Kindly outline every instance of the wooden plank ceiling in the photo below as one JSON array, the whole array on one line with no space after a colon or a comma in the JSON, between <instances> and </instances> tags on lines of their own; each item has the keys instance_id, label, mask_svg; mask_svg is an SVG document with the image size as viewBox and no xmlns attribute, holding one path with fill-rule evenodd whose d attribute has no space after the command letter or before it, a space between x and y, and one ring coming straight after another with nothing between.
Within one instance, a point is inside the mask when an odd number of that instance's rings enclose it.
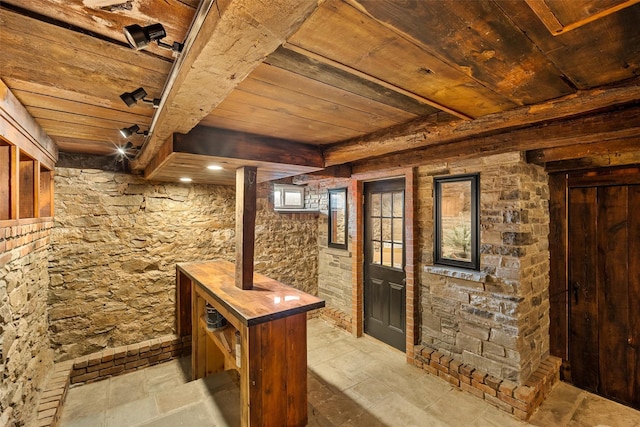
<instances>
[{"instance_id":1,"label":"wooden plank ceiling","mask_svg":"<svg viewBox=\"0 0 640 427\"><path fill-rule=\"evenodd\" d=\"M587 0L576 2L553 0L393 1L371 0L275 0L267 6L256 0L66 0L4 0L0 5L1 78L63 151L115 156L115 148L125 143L117 129L137 124L151 135L133 135L131 143L143 149L128 152L133 168L154 179L173 180L188 173L199 182L228 183L228 176L195 172L211 160L224 162L224 150L211 148L243 140L246 156L236 154L224 163L228 169L258 161L249 152L260 152L272 140L285 141L309 156L295 164L285 155L274 150L261 165L269 179L316 170L325 165L351 162L454 141L456 129L467 139L508 129L498 125L504 116L515 129L572 117L571 106L579 107L599 89L606 91L613 85L637 88L640 65L640 8L637 0ZM152 44L144 51L135 51L127 45L121 28L131 24L146 25L160 21L168 32L165 42L184 41L184 51L176 56ZM151 98L161 98L160 109L139 105L128 108L118 96L143 86ZM553 108L556 100L566 100L570 108L543 116L535 123L526 121L531 108ZM410 146L392 138L418 130L430 134ZM593 110L611 109L639 101L635 98L595 105ZM183 152L167 151L179 133ZM208 133L219 139L202 140L202 127L217 128ZM623 141L620 150L637 151L629 141ZM536 152L530 159L545 159L545 153ZM317 164L318 155L326 160L324 165ZM198 143L208 148L198 151Z\"/></svg>"}]
</instances>

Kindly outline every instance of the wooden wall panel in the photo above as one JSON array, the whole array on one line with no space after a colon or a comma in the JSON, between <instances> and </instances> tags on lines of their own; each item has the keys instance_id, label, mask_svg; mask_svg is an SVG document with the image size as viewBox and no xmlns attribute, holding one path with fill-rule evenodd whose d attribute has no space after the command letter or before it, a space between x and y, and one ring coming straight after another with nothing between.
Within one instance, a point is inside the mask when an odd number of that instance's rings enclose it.
<instances>
[{"instance_id":1,"label":"wooden wall panel","mask_svg":"<svg viewBox=\"0 0 640 427\"><path fill-rule=\"evenodd\" d=\"M568 300L567 277L567 248L566 244L567 234L567 225L566 174L554 174L549 176L549 184L550 198L549 202L550 222L549 239L550 261L550 281L549 285L550 317L549 333L550 337L550 354L568 361Z\"/></svg>"}]
</instances>

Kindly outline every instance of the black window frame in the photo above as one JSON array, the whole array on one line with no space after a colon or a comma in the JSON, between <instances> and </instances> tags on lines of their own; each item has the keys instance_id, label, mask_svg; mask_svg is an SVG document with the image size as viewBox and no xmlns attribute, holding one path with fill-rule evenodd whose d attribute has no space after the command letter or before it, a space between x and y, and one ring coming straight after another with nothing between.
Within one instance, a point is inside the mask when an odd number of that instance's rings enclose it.
<instances>
[{"instance_id":1,"label":"black window frame","mask_svg":"<svg viewBox=\"0 0 640 427\"><path fill-rule=\"evenodd\" d=\"M466 174L434 178L434 264L444 266L455 267L479 271L480 267L480 173L474 173L472 174ZM443 233L442 218L442 184L469 181L471 188L471 249L470 261L466 261L443 257L442 252Z\"/></svg>"},{"instance_id":2,"label":"black window frame","mask_svg":"<svg viewBox=\"0 0 640 427\"><path fill-rule=\"evenodd\" d=\"M342 188L328 189L328 238L327 236L328 246L333 248L346 250L348 247L348 196L347 187ZM340 243L333 241L332 237L333 237L332 229L333 229L332 211L334 207L332 204L332 194L344 194L344 218L345 222L344 233L344 243Z\"/></svg>"}]
</instances>

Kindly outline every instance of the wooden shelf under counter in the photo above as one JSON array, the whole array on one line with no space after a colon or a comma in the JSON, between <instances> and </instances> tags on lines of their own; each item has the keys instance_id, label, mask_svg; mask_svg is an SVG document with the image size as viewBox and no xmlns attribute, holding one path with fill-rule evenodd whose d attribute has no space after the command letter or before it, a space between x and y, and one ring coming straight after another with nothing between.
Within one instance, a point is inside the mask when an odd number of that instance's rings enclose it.
<instances>
[{"instance_id":1,"label":"wooden shelf under counter","mask_svg":"<svg viewBox=\"0 0 640 427\"><path fill-rule=\"evenodd\" d=\"M236 368L240 374L241 425L246 426L302 426L307 424L307 389L306 312L324 306L325 301L255 272L253 289L243 290L235 286L234 265L226 261L209 261L177 264L177 284L178 334L183 335L192 335L192 364L193 380L213 373ZM208 331L204 317L206 303L211 305L223 315L228 323L223 329ZM240 368L236 366L235 334L237 330L240 335L241 345Z\"/></svg>"}]
</instances>

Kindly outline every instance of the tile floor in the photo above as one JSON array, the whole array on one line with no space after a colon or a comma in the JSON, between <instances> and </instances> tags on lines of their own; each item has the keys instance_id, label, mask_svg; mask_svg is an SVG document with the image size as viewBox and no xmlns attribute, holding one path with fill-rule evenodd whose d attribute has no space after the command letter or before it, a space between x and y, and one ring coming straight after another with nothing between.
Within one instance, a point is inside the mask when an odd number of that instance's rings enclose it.
<instances>
[{"instance_id":1,"label":"tile floor","mask_svg":"<svg viewBox=\"0 0 640 427\"><path fill-rule=\"evenodd\" d=\"M309 427L390 426L461 427L465 426L500 427L520 426L585 427L640 427L640 412L593 395L563 383L556 386L549 397L528 423L524 423L473 396L455 389L446 382L405 363L404 355L369 337L357 339L319 319L309 321L308 358ZM186 427L239 426L239 389L233 372L213 375L203 380L188 382L190 359L169 362L137 372L70 389L62 412L61 427Z\"/></svg>"}]
</instances>

